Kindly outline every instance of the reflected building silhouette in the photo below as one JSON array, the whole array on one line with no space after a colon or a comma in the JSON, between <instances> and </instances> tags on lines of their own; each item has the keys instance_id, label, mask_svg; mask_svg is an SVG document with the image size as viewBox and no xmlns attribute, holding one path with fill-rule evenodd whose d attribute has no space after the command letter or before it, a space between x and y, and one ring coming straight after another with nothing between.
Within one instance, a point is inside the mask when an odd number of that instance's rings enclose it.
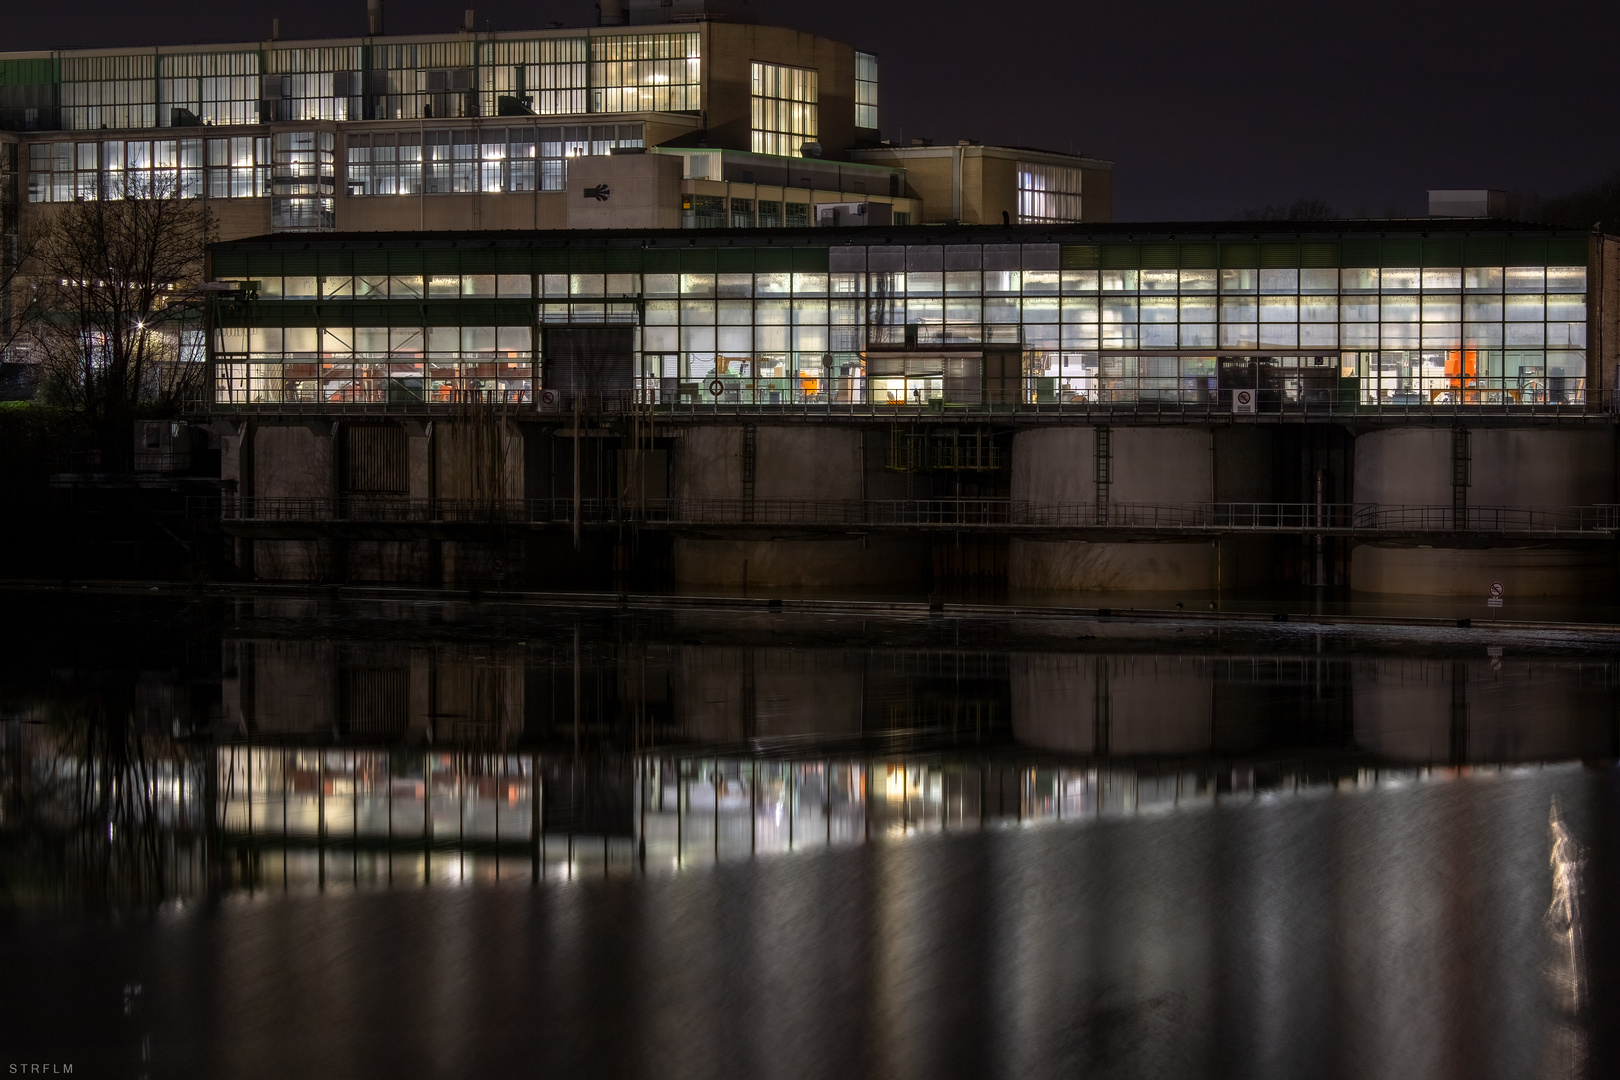
<instances>
[{"instance_id":1,"label":"reflected building silhouette","mask_svg":"<svg viewBox=\"0 0 1620 1080\"><path fill-rule=\"evenodd\" d=\"M726 621L702 614L514 628L399 619L377 628L315 621L310 604L259 600L219 644L218 705L202 705L198 678L134 672L123 726L76 699L46 704L47 724L6 724L8 820L59 840L54 854L27 856L46 879L88 882L110 875L155 898L220 889L546 879L675 869L922 833L1199 810L1227 800L1457 775L1457 770L1615 756L1618 708L1613 667L1605 657L1411 658L1338 652L1273 653L1117 646L1046 651L904 646L875 648L782 631L768 616ZM115 863L95 837L110 828L145 859ZM181 730L180 714L213 716L212 727Z\"/></svg>"}]
</instances>

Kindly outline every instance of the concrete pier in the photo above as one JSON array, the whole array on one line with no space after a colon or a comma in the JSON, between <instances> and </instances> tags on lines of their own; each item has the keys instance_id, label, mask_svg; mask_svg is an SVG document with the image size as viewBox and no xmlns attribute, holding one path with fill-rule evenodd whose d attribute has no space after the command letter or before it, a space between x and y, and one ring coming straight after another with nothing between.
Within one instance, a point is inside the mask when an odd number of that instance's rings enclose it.
<instances>
[{"instance_id":1,"label":"concrete pier","mask_svg":"<svg viewBox=\"0 0 1620 1080\"><path fill-rule=\"evenodd\" d=\"M1361 434L1355 442L1355 502L1384 506L1453 507L1454 527L1461 533L1475 519L1496 511L1589 506L1615 502L1615 442L1612 429L1576 430L1423 427L1381 430ZM1556 544L1452 546L1413 541L1368 543L1355 548L1351 557L1351 587L1363 592L1447 596L1484 596L1491 582L1502 582L1507 595L1526 598L1607 594L1614 584L1614 556L1611 549Z\"/></svg>"}]
</instances>

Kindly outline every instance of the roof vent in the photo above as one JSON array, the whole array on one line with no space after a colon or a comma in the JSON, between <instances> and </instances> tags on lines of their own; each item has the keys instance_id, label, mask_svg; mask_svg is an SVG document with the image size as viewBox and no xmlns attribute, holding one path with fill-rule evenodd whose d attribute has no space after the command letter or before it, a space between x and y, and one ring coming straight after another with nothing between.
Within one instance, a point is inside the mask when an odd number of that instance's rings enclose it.
<instances>
[{"instance_id":1,"label":"roof vent","mask_svg":"<svg viewBox=\"0 0 1620 1080\"><path fill-rule=\"evenodd\" d=\"M1428 215L1435 218L1501 218L1507 215L1507 196L1505 192L1489 189L1429 189L1428 194Z\"/></svg>"}]
</instances>

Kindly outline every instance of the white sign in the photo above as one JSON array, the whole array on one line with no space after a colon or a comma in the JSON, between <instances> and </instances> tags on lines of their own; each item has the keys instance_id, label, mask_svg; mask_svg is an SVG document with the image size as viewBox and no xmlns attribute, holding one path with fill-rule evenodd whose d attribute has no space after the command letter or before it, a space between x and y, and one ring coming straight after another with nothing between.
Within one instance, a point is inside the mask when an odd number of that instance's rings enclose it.
<instances>
[{"instance_id":1,"label":"white sign","mask_svg":"<svg viewBox=\"0 0 1620 1080\"><path fill-rule=\"evenodd\" d=\"M1249 389L1237 389L1232 392L1232 410L1235 415L1257 415L1257 391Z\"/></svg>"},{"instance_id":2,"label":"white sign","mask_svg":"<svg viewBox=\"0 0 1620 1080\"><path fill-rule=\"evenodd\" d=\"M1491 608L1499 608L1503 606L1503 600L1499 597L1492 597L1487 600L1487 606Z\"/></svg>"}]
</instances>

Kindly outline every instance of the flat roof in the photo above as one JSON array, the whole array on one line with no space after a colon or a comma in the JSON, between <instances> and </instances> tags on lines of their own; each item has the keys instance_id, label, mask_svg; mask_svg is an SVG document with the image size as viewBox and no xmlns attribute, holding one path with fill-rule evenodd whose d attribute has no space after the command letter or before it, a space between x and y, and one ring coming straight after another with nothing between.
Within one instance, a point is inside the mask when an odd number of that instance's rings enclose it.
<instances>
[{"instance_id":1,"label":"flat roof","mask_svg":"<svg viewBox=\"0 0 1620 1080\"><path fill-rule=\"evenodd\" d=\"M1296 222L1250 221L1198 222L1119 222L1072 225L930 225L788 229L725 229L489 230L450 233L426 231L270 234L214 243L213 248L287 248L312 250L326 248L464 248L560 246L626 246L658 248L876 245L930 243L1148 243L1221 242L1398 238L1402 239L1483 237L1568 238L1590 236L1592 230L1494 219L1419 218Z\"/></svg>"}]
</instances>

